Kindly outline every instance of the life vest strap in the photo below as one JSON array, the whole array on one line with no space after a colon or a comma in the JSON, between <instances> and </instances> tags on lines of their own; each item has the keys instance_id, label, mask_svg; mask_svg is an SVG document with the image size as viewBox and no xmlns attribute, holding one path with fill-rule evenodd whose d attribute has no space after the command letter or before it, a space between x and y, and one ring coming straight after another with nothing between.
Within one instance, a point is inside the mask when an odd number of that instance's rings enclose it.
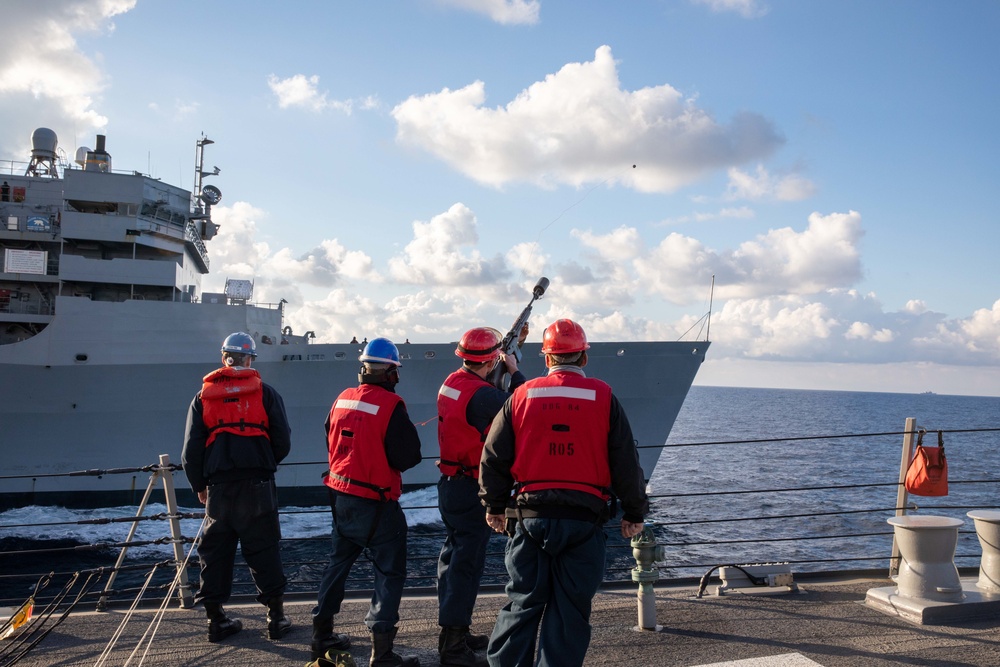
<instances>
[{"instance_id":1,"label":"life vest strap","mask_svg":"<svg viewBox=\"0 0 1000 667\"><path fill-rule=\"evenodd\" d=\"M451 466L458 468L457 473L469 477L476 478L478 474L478 468L471 468L459 462L447 460L442 458L435 463L440 468L441 464Z\"/></svg>"},{"instance_id":2,"label":"life vest strap","mask_svg":"<svg viewBox=\"0 0 1000 667\"><path fill-rule=\"evenodd\" d=\"M250 428L257 429L266 432L266 424L262 423L249 423L244 420L240 420L239 422L220 422L208 428L210 433L217 430L225 428L239 428L242 432Z\"/></svg>"},{"instance_id":3,"label":"life vest strap","mask_svg":"<svg viewBox=\"0 0 1000 667\"><path fill-rule=\"evenodd\" d=\"M573 480L563 480L556 479L552 480L529 480L521 482L516 482L514 492L516 496L524 492L523 487L536 484L566 484L592 487L600 492L603 497L608 498L612 496L610 488L604 486L583 481ZM569 488L567 487L554 487L557 488Z\"/></svg>"},{"instance_id":4,"label":"life vest strap","mask_svg":"<svg viewBox=\"0 0 1000 667\"><path fill-rule=\"evenodd\" d=\"M329 470L326 474L331 478L332 478L350 485L354 485L369 489L379 494L379 498L380 502L387 502L389 499L386 494L391 491L391 487L382 487L369 483L356 480L336 474Z\"/></svg>"}]
</instances>

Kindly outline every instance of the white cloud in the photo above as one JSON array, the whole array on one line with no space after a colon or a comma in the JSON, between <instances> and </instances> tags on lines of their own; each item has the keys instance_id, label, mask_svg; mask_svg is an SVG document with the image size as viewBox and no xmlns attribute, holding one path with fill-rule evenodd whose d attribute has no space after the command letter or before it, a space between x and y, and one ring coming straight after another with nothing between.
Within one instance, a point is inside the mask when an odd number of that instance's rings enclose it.
<instances>
[{"instance_id":1,"label":"white cloud","mask_svg":"<svg viewBox=\"0 0 1000 667\"><path fill-rule=\"evenodd\" d=\"M784 142L770 121L754 113L741 113L724 126L668 84L631 91L622 89L610 47L602 45L591 62L570 63L527 88L504 107L485 108L485 84L479 80L463 88L410 97L393 109L399 142L429 152L471 179L497 187L513 182L529 182L548 187L557 184L617 183L644 192L671 192L702 177L707 172L766 157Z\"/></svg>"},{"instance_id":2,"label":"white cloud","mask_svg":"<svg viewBox=\"0 0 1000 667\"><path fill-rule=\"evenodd\" d=\"M699 223L722 219L752 219L756 215L753 209L746 206L738 207L724 207L715 212L696 212L688 215L675 217L661 221L660 225L667 225L687 223L692 222Z\"/></svg>"},{"instance_id":3,"label":"white cloud","mask_svg":"<svg viewBox=\"0 0 1000 667\"><path fill-rule=\"evenodd\" d=\"M237 202L230 206L217 206L212 209L213 221L220 226L219 234L209 244L209 254L212 265L211 280L216 281L208 283L209 291L221 291L223 285L217 281L223 281L227 278L250 278L256 275L258 271L265 263L270 254L270 249L266 243L256 241L258 220L266 216L265 212L245 202Z\"/></svg>"},{"instance_id":4,"label":"white cloud","mask_svg":"<svg viewBox=\"0 0 1000 667\"><path fill-rule=\"evenodd\" d=\"M337 283L340 276L352 279L378 281L380 277L373 271L371 258L360 251L348 251L336 240L323 240L318 247L298 257L294 257L289 249L285 248L277 252L269 259L268 268L287 281L319 286L330 286Z\"/></svg>"},{"instance_id":5,"label":"white cloud","mask_svg":"<svg viewBox=\"0 0 1000 667\"><path fill-rule=\"evenodd\" d=\"M896 335L890 330L885 328L877 330L869 323L857 321L851 324L843 336L848 339L854 339L869 340L884 343L892 342Z\"/></svg>"},{"instance_id":6,"label":"white cloud","mask_svg":"<svg viewBox=\"0 0 1000 667\"><path fill-rule=\"evenodd\" d=\"M137 0L50 0L45 2L25 2L3 7L3 18L0 22L0 96L6 125L21 124L37 127L37 118L46 118L46 123L55 126L102 128L109 122L95 107L99 102L99 95L105 86L105 75L94 59L81 51L74 36L79 34L112 31L115 26L109 19L133 9Z\"/></svg>"},{"instance_id":7,"label":"white cloud","mask_svg":"<svg viewBox=\"0 0 1000 667\"><path fill-rule=\"evenodd\" d=\"M854 362L877 363L925 362L944 364L1000 365L1000 300L991 309L979 309L968 318L947 319L943 314L926 311L915 313L910 311L886 312L873 294L863 295L854 290L831 289L815 295L794 295L730 300L713 316L712 329L714 341L713 357L762 358L816 362Z\"/></svg>"},{"instance_id":8,"label":"white cloud","mask_svg":"<svg viewBox=\"0 0 1000 667\"><path fill-rule=\"evenodd\" d=\"M584 245L593 249L603 258L612 262L630 260L643 253L644 245L636 228L621 226L608 234L596 235L589 231L572 230L571 236L578 238Z\"/></svg>"},{"instance_id":9,"label":"white cloud","mask_svg":"<svg viewBox=\"0 0 1000 667\"><path fill-rule=\"evenodd\" d=\"M518 270L525 275L541 275L548 260L547 256L543 253L539 244L534 242L523 242L517 244L510 249L505 255L506 262L513 268Z\"/></svg>"},{"instance_id":10,"label":"white cloud","mask_svg":"<svg viewBox=\"0 0 1000 667\"><path fill-rule=\"evenodd\" d=\"M221 291L225 278L255 279L255 297L262 300L277 301L282 297L294 304L302 303L301 286L331 287L345 280L359 280L371 283L380 283L384 279L374 270L372 258L360 251L347 249L336 239L324 240L314 249L296 257L288 247L273 252L266 242L255 242L259 220L266 218L266 213L244 202L237 202L232 207L220 206L213 208L213 221L220 225L220 232L210 245L213 282L206 291Z\"/></svg>"},{"instance_id":11,"label":"white cloud","mask_svg":"<svg viewBox=\"0 0 1000 667\"><path fill-rule=\"evenodd\" d=\"M707 6L715 13L721 13L732 12L737 13L746 18L757 18L763 16L769 11L767 6L757 0L691 0L696 4Z\"/></svg>"},{"instance_id":12,"label":"white cloud","mask_svg":"<svg viewBox=\"0 0 1000 667\"><path fill-rule=\"evenodd\" d=\"M329 100L325 92L318 92L319 76L315 75L307 77L300 73L282 80L272 73L267 80L268 86L277 98L280 108L300 107L316 112L321 112L327 110L335 110L350 115L356 105L364 109L369 109L378 107L377 99L371 96L364 98L358 103L352 100Z\"/></svg>"},{"instance_id":13,"label":"white cloud","mask_svg":"<svg viewBox=\"0 0 1000 667\"><path fill-rule=\"evenodd\" d=\"M637 275L647 289L675 303L690 302L693 287L709 284L712 276L716 277L716 295L721 299L744 298L774 294L808 294L832 287L843 287L855 283L862 275L858 243L862 235L860 215L855 212L823 216L817 213L810 215L808 228L801 232L786 228L772 230L731 250L718 251L705 247L699 240L676 233L670 234L648 253L635 258L634 263Z\"/></svg>"},{"instance_id":14,"label":"white cloud","mask_svg":"<svg viewBox=\"0 0 1000 667\"><path fill-rule=\"evenodd\" d=\"M1000 299L994 303L990 309L983 308L975 311L972 316L960 323L961 331L964 335L966 348L973 353L982 353L995 357L1000 355Z\"/></svg>"},{"instance_id":15,"label":"white cloud","mask_svg":"<svg viewBox=\"0 0 1000 667\"><path fill-rule=\"evenodd\" d=\"M404 248L402 256L390 259L389 266L392 277L401 283L439 285L490 285L508 277L508 271L502 257L484 258L475 247L478 241L475 214L463 204L457 202L447 212L437 215L428 222L415 221L412 226L415 238ZM465 248L474 248L465 254Z\"/></svg>"},{"instance_id":16,"label":"white cloud","mask_svg":"<svg viewBox=\"0 0 1000 667\"><path fill-rule=\"evenodd\" d=\"M686 304L704 295L712 273L718 276L712 326L712 359L885 364L919 363L1000 366L1000 300L964 318L949 319L914 298L898 311L887 311L874 293L861 293L850 285L860 279L860 214L810 215L806 230L775 229L730 249L712 250L695 239L671 232L650 247L636 228L623 226L602 235L591 230L572 230L581 252L555 261L540 244L520 242L489 260L480 255L475 213L461 203L412 227L413 237L381 268L367 255L334 239L323 240L310 252L296 254L286 248L276 250L254 239L267 214L243 202L214 208L214 219L223 226L210 248L216 285L206 285L206 291L221 291L225 277L255 280L255 298L265 302L289 301L286 319L295 330L314 330L319 341L341 341L384 334L395 340L455 340L469 326L484 324L504 329L524 306L539 274L553 281L544 299L536 304L532 320L537 335L546 323L561 316L580 320L593 340L673 340L705 326L697 314L668 322L660 313L658 302L667 299ZM573 247L561 240L562 250Z\"/></svg>"},{"instance_id":17,"label":"white cloud","mask_svg":"<svg viewBox=\"0 0 1000 667\"><path fill-rule=\"evenodd\" d=\"M815 185L807 179L795 174L791 174L777 178L773 177L762 165L758 165L754 174L748 173L737 168L728 169L729 182L726 196L730 199L796 201L804 200L814 195L816 190Z\"/></svg>"},{"instance_id":18,"label":"white cloud","mask_svg":"<svg viewBox=\"0 0 1000 667\"><path fill-rule=\"evenodd\" d=\"M537 0L437 0L438 4L453 7L486 15L492 20L501 24L538 24L541 3Z\"/></svg>"}]
</instances>

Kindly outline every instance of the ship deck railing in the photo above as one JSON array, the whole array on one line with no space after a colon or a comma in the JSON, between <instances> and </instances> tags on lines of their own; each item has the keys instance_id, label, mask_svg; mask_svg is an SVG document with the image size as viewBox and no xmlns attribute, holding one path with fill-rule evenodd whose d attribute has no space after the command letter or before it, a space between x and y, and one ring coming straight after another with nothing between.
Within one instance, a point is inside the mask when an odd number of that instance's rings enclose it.
<instances>
[{"instance_id":1,"label":"ship deck railing","mask_svg":"<svg viewBox=\"0 0 1000 667\"><path fill-rule=\"evenodd\" d=\"M647 524L668 557L656 566L661 583L695 582L724 565L766 563L786 564L797 577L833 573L865 573L888 577L898 568L899 560L888 518L902 514L930 514L966 519L966 512L976 509L996 509L1000 479L995 471L961 465L962 475L951 474L949 496L933 498L911 496L901 487L908 452L918 431L911 419L901 431L664 444L659 468L685 460L675 454L687 448L712 448L714 459L722 463L734 447L764 451L773 484L741 489L740 471L720 467L720 476L734 480L718 490L683 489L683 469L666 475L674 489L652 494ZM0 589L8 591L0 600L0 607L19 605L25 596L9 593L19 585L25 591L45 579L48 586L37 594L38 605L58 599L67 582L87 582L87 590L77 593L81 605L126 604L139 593L178 592L177 571L184 571L187 600L199 569L194 547L203 511L184 511L168 500L168 511L127 517L91 516L80 521L18 524L0 519L0 533L75 523L96 524L130 523L133 527L128 539L79 544L53 542L51 546L0 549ZM330 508L284 508L279 511L284 521L314 515L321 528L315 536L282 539L281 550L291 598L314 595L326 564ZM410 544L426 545L409 553L407 593L416 595L434 592L438 551L446 536L442 524L433 522L410 527ZM604 586L628 586L635 563L630 544L619 535L617 518L603 527L609 541ZM977 460L991 447L1000 428L944 429L950 459ZM790 476L788 466L825 470L850 469L856 481L785 486L777 482ZM500 591L508 579L503 562L506 536L492 536L481 590ZM978 569L981 551L970 519L960 530L955 562L961 572L971 574ZM901 459L898 474L891 463L872 471L851 469L851 447L879 447ZM46 573L30 565L40 557L60 557L104 561L99 566ZM373 585L372 566L363 555L354 568L347 587L353 596L369 596ZM160 465L67 473L104 476L140 472L160 473L166 480L181 468L161 457ZM251 600L256 593L246 564L238 557L235 585L236 599ZM172 557L139 559L139 564L124 557L130 548L158 545L175 550ZM154 540L135 540L132 534L139 523L161 521L172 528ZM404 512L435 512L436 504L412 505L404 495ZM326 462L294 464L326 466Z\"/></svg>"}]
</instances>

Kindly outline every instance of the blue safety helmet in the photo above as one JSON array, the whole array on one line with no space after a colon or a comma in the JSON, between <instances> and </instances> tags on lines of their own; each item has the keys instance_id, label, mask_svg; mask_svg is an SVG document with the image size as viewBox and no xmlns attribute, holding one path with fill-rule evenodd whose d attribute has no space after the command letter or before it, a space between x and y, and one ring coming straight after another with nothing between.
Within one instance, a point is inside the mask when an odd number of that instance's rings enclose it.
<instances>
[{"instance_id":1,"label":"blue safety helmet","mask_svg":"<svg viewBox=\"0 0 1000 667\"><path fill-rule=\"evenodd\" d=\"M256 357L256 347L254 339L248 334L243 332L236 332L231 334L224 340L221 350L223 354L230 353L245 354L251 357Z\"/></svg>"},{"instance_id":2,"label":"blue safety helmet","mask_svg":"<svg viewBox=\"0 0 1000 667\"><path fill-rule=\"evenodd\" d=\"M366 345L362 353L359 357L359 361L371 363L387 363L398 367L402 365L400 359L397 347L389 339L380 337L372 340Z\"/></svg>"}]
</instances>

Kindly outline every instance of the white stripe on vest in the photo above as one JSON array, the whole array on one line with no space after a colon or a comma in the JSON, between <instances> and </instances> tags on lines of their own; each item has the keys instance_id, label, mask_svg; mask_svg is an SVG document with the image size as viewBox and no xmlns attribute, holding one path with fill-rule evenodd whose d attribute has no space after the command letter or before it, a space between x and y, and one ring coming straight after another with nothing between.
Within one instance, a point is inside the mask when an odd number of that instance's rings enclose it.
<instances>
[{"instance_id":1,"label":"white stripe on vest","mask_svg":"<svg viewBox=\"0 0 1000 667\"><path fill-rule=\"evenodd\" d=\"M379 410L378 405L358 400L346 399L338 399L335 404L335 409L354 410L365 412L376 416Z\"/></svg>"},{"instance_id":2,"label":"white stripe on vest","mask_svg":"<svg viewBox=\"0 0 1000 667\"><path fill-rule=\"evenodd\" d=\"M592 401L596 401L596 391L592 389L587 389L563 386L555 386L551 387L534 387L527 390L527 399L539 398L561 397Z\"/></svg>"},{"instance_id":3,"label":"white stripe on vest","mask_svg":"<svg viewBox=\"0 0 1000 667\"><path fill-rule=\"evenodd\" d=\"M444 385L442 385L439 390L439 395L441 395L454 400L459 400L461 395L461 391L457 389Z\"/></svg>"}]
</instances>

